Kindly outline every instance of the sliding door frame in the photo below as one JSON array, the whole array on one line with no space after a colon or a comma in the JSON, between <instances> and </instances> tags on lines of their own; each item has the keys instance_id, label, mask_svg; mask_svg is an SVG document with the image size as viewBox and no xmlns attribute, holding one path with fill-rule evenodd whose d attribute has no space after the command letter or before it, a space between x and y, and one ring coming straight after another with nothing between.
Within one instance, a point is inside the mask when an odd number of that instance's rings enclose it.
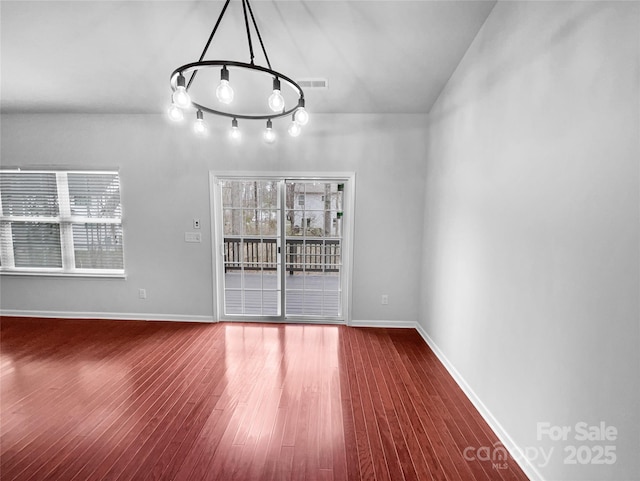
<instances>
[{"instance_id":1,"label":"sliding door frame","mask_svg":"<svg viewBox=\"0 0 640 481\"><path fill-rule=\"evenodd\" d=\"M350 325L352 318L352 289L354 224L356 180L354 172L256 172L234 171L213 171L209 171L210 196L211 234L213 289L212 288L214 321L273 322L334 323ZM305 316L285 316L285 306L282 302L282 312L280 317L266 316L258 316L239 319L235 317L224 316L224 269L220 268L224 263L223 248L222 215L220 187L220 179L231 180L259 180L280 181L293 180L327 182L344 182L347 186L343 198L342 268L341 276L342 286L341 298L342 306L342 315L340 320L315 319ZM282 236L281 243L282 247L281 262L284 270L284 255L285 237ZM281 225L281 235L285 227ZM281 285L282 293L286 286Z\"/></svg>"}]
</instances>

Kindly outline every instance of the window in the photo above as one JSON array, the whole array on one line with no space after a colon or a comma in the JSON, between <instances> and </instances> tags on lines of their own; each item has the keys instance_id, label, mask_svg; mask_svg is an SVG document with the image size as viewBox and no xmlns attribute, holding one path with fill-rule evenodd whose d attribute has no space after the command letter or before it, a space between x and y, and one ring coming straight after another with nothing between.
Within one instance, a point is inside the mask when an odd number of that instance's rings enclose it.
<instances>
[{"instance_id":1,"label":"window","mask_svg":"<svg viewBox=\"0 0 640 481\"><path fill-rule=\"evenodd\" d=\"M118 172L0 170L0 273L37 273L107 275L124 276L123 253L123 233L122 229L119 176Z\"/></svg>"}]
</instances>

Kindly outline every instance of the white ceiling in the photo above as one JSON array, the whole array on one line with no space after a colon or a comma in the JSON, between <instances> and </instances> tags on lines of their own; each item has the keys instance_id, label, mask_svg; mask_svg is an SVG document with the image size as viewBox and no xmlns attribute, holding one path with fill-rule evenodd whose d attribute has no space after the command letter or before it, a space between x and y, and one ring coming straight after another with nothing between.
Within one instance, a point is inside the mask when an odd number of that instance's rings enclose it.
<instances>
[{"instance_id":1,"label":"white ceiling","mask_svg":"<svg viewBox=\"0 0 640 481\"><path fill-rule=\"evenodd\" d=\"M198 1L2 1L0 5L1 49L1 106L3 113L30 112L59 113L161 113L168 107L170 95L169 76L177 66L197 60L222 7L222 0ZM307 109L312 112L341 113L427 113L495 3L491 1L376 0L372 1L346 0L283 1L253 0L252 5L273 68L295 79L322 77L329 80L328 90L306 90ZM233 0L205 59L249 60L240 1ZM203 74L194 83L193 88L204 86L208 78ZM255 38L256 63L265 65Z\"/></svg>"}]
</instances>

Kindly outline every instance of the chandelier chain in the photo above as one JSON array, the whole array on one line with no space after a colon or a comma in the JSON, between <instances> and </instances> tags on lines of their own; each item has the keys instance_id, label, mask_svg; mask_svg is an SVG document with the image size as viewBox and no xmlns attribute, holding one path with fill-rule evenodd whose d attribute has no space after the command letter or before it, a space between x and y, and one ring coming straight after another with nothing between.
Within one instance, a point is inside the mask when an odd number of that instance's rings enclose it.
<instances>
[{"instance_id":1,"label":"chandelier chain","mask_svg":"<svg viewBox=\"0 0 640 481\"><path fill-rule=\"evenodd\" d=\"M226 0L222 10L210 35L202 52L199 58L199 62L203 61L204 58L209 48L215 34L219 26L229 4L231 0ZM188 90L192 83L198 71L193 71L189 80L186 86L187 90Z\"/></svg>"},{"instance_id":2,"label":"chandelier chain","mask_svg":"<svg viewBox=\"0 0 640 481\"><path fill-rule=\"evenodd\" d=\"M247 11L246 4L247 6L247 0L242 0L243 12L248 43L249 48L250 60L250 64L254 65L254 55L252 41L249 24L248 20Z\"/></svg>"},{"instance_id":3,"label":"chandelier chain","mask_svg":"<svg viewBox=\"0 0 640 481\"><path fill-rule=\"evenodd\" d=\"M253 24L263 52L267 65L271 70L273 68L272 67L263 42L262 37L258 28L250 3L247 0L247 5Z\"/></svg>"}]
</instances>

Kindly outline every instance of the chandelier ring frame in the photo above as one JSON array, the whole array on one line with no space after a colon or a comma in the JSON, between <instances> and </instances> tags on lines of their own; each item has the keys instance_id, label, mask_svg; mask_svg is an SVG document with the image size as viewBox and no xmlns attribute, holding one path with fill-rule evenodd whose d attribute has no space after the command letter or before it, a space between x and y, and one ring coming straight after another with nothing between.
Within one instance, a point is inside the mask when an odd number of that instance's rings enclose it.
<instances>
[{"instance_id":1,"label":"chandelier ring frame","mask_svg":"<svg viewBox=\"0 0 640 481\"><path fill-rule=\"evenodd\" d=\"M300 107L304 105L304 93L301 87L293 80L287 76L273 69L253 64L236 61L222 60L210 60L189 63L182 65L172 72L170 79L171 87L174 92L177 88L177 80L180 73L184 76L190 74L193 76L200 70L205 68L224 67L232 67L263 72L268 74L288 84L299 96L297 105L289 109L274 113L261 115L241 114L230 112L220 111L195 102L192 99L191 105L195 108L205 112L230 118L250 120L270 120L290 116Z\"/></svg>"}]
</instances>

